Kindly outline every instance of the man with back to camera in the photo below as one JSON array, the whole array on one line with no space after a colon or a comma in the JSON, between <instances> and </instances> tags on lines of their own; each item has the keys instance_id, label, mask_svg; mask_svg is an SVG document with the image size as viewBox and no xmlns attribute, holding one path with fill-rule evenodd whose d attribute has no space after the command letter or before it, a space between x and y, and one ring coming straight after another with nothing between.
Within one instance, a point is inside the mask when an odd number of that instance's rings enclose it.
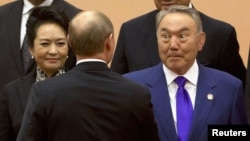
<instances>
[{"instance_id":1,"label":"man with back to camera","mask_svg":"<svg viewBox=\"0 0 250 141\"><path fill-rule=\"evenodd\" d=\"M153 114L149 90L144 87L113 72L107 67L112 57L115 46L114 32L112 23L108 17L102 13L97 11L85 11L80 13L72 19L69 28L69 43L77 58L77 65L72 69L66 73L53 78L42 81L33 85L24 115L21 128L18 137L17 141L42 141L46 140L53 141L158 141L159 139L156 125Z\"/></svg>"}]
</instances>

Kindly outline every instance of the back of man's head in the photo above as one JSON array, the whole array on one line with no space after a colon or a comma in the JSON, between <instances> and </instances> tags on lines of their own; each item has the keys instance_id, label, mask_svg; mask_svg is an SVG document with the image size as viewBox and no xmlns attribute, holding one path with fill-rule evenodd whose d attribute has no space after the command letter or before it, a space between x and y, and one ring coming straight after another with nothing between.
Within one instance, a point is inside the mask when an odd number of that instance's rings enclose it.
<instances>
[{"instance_id":1,"label":"back of man's head","mask_svg":"<svg viewBox=\"0 0 250 141\"><path fill-rule=\"evenodd\" d=\"M111 21L106 15L101 12L97 11L83 11L76 15L72 20L69 26L69 42L73 51L74 51L75 55L80 56L92 56L99 53L103 52L105 40L111 35L113 35L114 30L113 29L113 25Z\"/></svg>"}]
</instances>

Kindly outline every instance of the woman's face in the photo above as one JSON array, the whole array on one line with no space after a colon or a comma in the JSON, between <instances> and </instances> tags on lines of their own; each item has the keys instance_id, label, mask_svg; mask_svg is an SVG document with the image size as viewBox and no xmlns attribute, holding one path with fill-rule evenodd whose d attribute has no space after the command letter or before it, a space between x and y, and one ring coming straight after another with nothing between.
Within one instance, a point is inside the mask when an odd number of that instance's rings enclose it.
<instances>
[{"instance_id":1,"label":"woman's face","mask_svg":"<svg viewBox=\"0 0 250 141\"><path fill-rule=\"evenodd\" d=\"M46 73L47 76L50 76L63 67L67 59L68 55L68 44L67 37L66 33L63 28L58 25L54 23L46 23L41 25L37 28L36 35L34 41L34 46L30 48L30 52L31 54L34 58L39 68Z\"/></svg>"}]
</instances>

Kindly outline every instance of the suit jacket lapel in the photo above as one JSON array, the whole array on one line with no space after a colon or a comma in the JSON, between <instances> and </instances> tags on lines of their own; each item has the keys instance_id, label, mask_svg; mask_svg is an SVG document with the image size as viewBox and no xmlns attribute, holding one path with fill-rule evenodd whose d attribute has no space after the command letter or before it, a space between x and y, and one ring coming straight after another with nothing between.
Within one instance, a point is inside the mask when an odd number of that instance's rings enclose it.
<instances>
[{"instance_id":1,"label":"suit jacket lapel","mask_svg":"<svg viewBox=\"0 0 250 141\"><path fill-rule=\"evenodd\" d=\"M150 88L152 101L156 119L158 127L158 128L162 128L163 131L165 136L164 138L166 138L170 141L177 141L177 136L173 118L169 95L165 78L162 67L162 63L161 63L155 67L152 72L148 79L147 84Z\"/></svg>"},{"instance_id":2,"label":"suit jacket lapel","mask_svg":"<svg viewBox=\"0 0 250 141\"><path fill-rule=\"evenodd\" d=\"M156 11L152 11L148 16L147 21L144 22L150 23L145 27L145 31L143 31L145 36L144 37L144 46L147 53L149 59L152 65L153 66L159 63L160 61L158 50L156 34L156 26L155 21L156 15L158 11L159 10L154 10Z\"/></svg>"},{"instance_id":3,"label":"suit jacket lapel","mask_svg":"<svg viewBox=\"0 0 250 141\"><path fill-rule=\"evenodd\" d=\"M32 86L35 81L35 75L36 77L35 73L36 75L35 71L34 71L23 78L21 79L20 80L17 87L18 91L18 95L20 98L22 105L21 105L23 110L25 110L26 105L29 97L29 93Z\"/></svg>"},{"instance_id":4,"label":"suit jacket lapel","mask_svg":"<svg viewBox=\"0 0 250 141\"><path fill-rule=\"evenodd\" d=\"M8 14L5 19L7 24L7 30L12 32L8 32L7 35L9 39L10 45L12 52L13 56L9 56L12 57L13 57L17 66L18 71L22 73L23 72L22 59L20 47L21 47L20 42L20 28L22 15L23 1L17 1L16 4L10 7Z\"/></svg>"},{"instance_id":5,"label":"suit jacket lapel","mask_svg":"<svg viewBox=\"0 0 250 141\"><path fill-rule=\"evenodd\" d=\"M213 78L209 77L210 75L205 71L203 66L199 66L199 73L197 89L195 104L193 116L193 121L190 134L190 140L196 140L198 137L201 131L202 131L206 128L208 123L207 121L209 117L209 114L212 109L216 99L216 94L214 91L215 86L216 88L216 84L213 80ZM210 100L207 98L208 94L212 94L213 95L213 99Z\"/></svg>"}]
</instances>

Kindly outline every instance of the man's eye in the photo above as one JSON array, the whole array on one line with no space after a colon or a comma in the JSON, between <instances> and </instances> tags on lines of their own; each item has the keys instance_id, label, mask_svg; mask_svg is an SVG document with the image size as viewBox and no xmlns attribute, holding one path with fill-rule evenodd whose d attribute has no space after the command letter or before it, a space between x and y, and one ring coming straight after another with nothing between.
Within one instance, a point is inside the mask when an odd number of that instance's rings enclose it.
<instances>
[{"instance_id":1,"label":"man's eye","mask_svg":"<svg viewBox=\"0 0 250 141\"><path fill-rule=\"evenodd\" d=\"M186 38L188 36L186 34L182 34L181 33L180 38Z\"/></svg>"},{"instance_id":2,"label":"man's eye","mask_svg":"<svg viewBox=\"0 0 250 141\"><path fill-rule=\"evenodd\" d=\"M166 39L171 37L168 35L163 35L162 37Z\"/></svg>"}]
</instances>

